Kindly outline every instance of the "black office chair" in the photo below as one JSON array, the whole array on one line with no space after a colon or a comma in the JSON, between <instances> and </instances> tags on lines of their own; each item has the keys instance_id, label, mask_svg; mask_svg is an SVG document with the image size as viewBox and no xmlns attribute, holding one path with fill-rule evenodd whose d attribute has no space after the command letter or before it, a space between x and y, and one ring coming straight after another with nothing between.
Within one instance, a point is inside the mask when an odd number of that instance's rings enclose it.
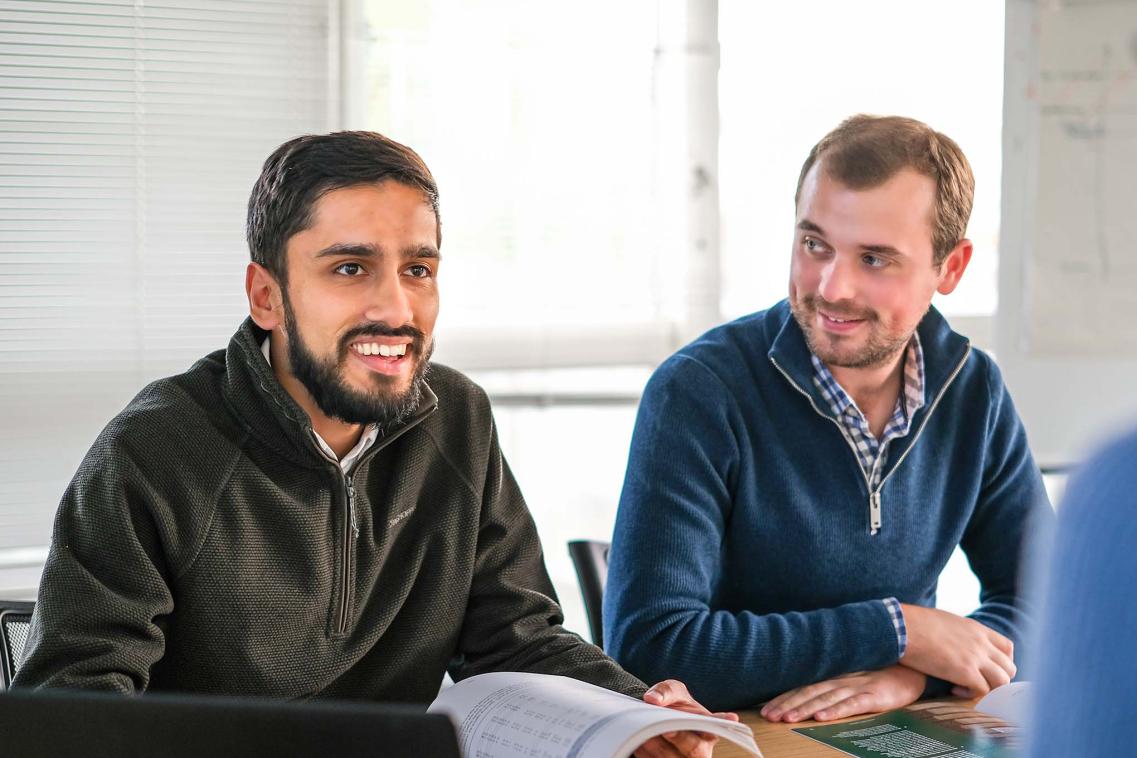
<instances>
[{"instance_id":1,"label":"black office chair","mask_svg":"<svg viewBox=\"0 0 1137 758\"><path fill-rule=\"evenodd\" d=\"M568 542L568 549L575 568L584 602L587 618L594 644L603 648L602 602L606 584L610 543L599 541L579 540Z\"/></svg>"},{"instance_id":2,"label":"black office chair","mask_svg":"<svg viewBox=\"0 0 1137 758\"><path fill-rule=\"evenodd\" d=\"M22 660L24 649L27 642L34 603L30 602L0 600L0 691L7 690L10 686L19 664Z\"/></svg>"}]
</instances>

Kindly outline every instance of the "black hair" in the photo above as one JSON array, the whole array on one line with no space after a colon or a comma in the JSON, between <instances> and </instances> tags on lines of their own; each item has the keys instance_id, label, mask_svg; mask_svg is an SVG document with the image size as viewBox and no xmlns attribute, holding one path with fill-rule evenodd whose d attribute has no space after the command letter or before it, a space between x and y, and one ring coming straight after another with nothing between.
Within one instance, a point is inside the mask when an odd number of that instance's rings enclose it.
<instances>
[{"instance_id":1,"label":"black hair","mask_svg":"<svg viewBox=\"0 0 1137 758\"><path fill-rule=\"evenodd\" d=\"M286 247L288 239L312 225L314 205L328 191L363 184L371 184L391 180L421 190L436 218L437 244L442 245L437 186L427 166L415 151L378 133L362 131L347 131L320 135L304 135L285 142L268 157L250 196L247 215L246 233L251 260L265 267L283 287L287 282Z\"/></svg>"}]
</instances>

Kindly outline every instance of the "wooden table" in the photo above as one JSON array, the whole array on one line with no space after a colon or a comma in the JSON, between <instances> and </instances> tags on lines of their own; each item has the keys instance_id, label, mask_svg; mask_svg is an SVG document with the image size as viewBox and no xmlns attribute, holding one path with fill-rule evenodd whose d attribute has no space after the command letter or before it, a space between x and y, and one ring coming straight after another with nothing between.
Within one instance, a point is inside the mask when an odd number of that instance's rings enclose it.
<instances>
[{"instance_id":1,"label":"wooden table","mask_svg":"<svg viewBox=\"0 0 1137 758\"><path fill-rule=\"evenodd\" d=\"M843 752L796 733L792 729L804 727L838 723L867 718L878 714L863 714L845 719L823 722L810 720L789 724L781 722L769 722L762 718L757 710L739 711L740 720L752 728L758 746L765 758L832 758L836 756L848 756ZM721 739L714 752L714 758L746 758L747 753L732 744ZM973 708L977 701L952 698L943 698L931 702L951 703Z\"/></svg>"}]
</instances>

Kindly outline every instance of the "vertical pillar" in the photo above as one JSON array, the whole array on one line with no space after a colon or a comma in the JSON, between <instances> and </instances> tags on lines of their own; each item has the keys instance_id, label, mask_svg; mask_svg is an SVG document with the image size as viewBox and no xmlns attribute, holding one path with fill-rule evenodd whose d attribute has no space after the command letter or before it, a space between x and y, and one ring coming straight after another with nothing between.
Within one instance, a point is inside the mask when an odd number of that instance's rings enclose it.
<instances>
[{"instance_id":1,"label":"vertical pillar","mask_svg":"<svg viewBox=\"0 0 1137 758\"><path fill-rule=\"evenodd\" d=\"M721 285L718 150L719 119L718 94L719 47L718 42L718 0L660 1L655 91L658 117L657 140L659 171L658 178L665 214L662 244L684 263L669 275L681 277L682 282L661 282L661 290L683 302L677 317L676 343L684 343L719 322Z\"/></svg>"}]
</instances>

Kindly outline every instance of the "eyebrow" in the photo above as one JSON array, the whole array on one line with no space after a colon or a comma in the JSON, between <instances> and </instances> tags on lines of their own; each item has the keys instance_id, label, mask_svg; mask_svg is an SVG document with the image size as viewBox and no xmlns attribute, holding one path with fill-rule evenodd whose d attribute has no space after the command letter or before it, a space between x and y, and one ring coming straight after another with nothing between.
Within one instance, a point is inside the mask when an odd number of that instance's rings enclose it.
<instances>
[{"instance_id":1,"label":"eyebrow","mask_svg":"<svg viewBox=\"0 0 1137 758\"><path fill-rule=\"evenodd\" d=\"M384 252L376 245L364 243L336 243L320 250L314 255L317 259L334 256L348 256L366 258L381 258ZM423 245L421 246L404 248L401 252L402 259L431 259L440 260L441 256L439 251L432 246Z\"/></svg>"},{"instance_id":2,"label":"eyebrow","mask_svg":"<svg viewBox=\"0 0 1137 758\"><path fill-rule=\"evenodd\" d=\"M859 246L862 251L881 255L900 256L905 256L902 251L890 245L876 244L867 244ZM825 236L823 229L813 222L807 219L802 219L796 226L800 230L817 234L823 237Z\"/></svg>"},{"instance_id":3,"label":"eyebrow","mask_svg":"<svg viewBox=\"0 0 1137 758\"><path fill-rule=\"evenodd\" d=\"M898 256L902 257L904 253L895 247L887 245L863 245L861 249L866 252L883 255Z\"/></svg>"}]
</instances>

